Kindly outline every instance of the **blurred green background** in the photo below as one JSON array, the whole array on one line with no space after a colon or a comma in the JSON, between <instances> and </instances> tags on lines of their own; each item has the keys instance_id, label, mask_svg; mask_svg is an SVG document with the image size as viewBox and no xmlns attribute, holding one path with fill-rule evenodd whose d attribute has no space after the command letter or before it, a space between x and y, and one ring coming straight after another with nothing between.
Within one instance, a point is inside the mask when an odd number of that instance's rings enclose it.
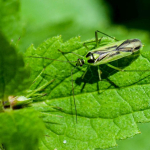
<instances>
[{"instance_id":1,"label":"blurred green background","mask_svg":"<svg viewBox=\"0 0 150 150\"><path fill-rule=\"evenodd\" d=\"M48 38L59 35L62 35L63 40L66 41L71 38L77 36L81 36L81 41L82 41L94 38L94 31L99 30L117 38L119 40L131 38L139 38L145 45L144 49L149 50L150 45L149 42L150 19L149 15L150 1L146 0L141 1L139 0L128 0L124 1L116 0L84 0L80 1L74 0L14 0L5 0L7 1L0 0L0 26L1 30L5 35L11 43L16 44L20 51L24 52L32 43L37 47L41 43ZM141 150L149 150L150 145L149 141L150 135L150 123L146 123L144 124L138 124L142 134L134 136L135 137L126 140L118 141L118 147L112 149L121 150L134 150L132 149Z\"/></svg>"}]
</instances>

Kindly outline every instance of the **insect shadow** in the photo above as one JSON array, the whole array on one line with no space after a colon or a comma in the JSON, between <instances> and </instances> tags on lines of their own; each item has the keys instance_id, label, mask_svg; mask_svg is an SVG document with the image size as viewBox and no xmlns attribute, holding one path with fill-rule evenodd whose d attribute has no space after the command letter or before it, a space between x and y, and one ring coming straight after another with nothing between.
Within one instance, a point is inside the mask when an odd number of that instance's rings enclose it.
<instances>
[{"instance_id":1,"label":"insect shadow","mask_svg":"<svg viewBox=\"0 0 150 150\"><path fill-rule=\"evenodd\" d=\"M97 83L97 91L104 89L100 87L99 86L98 81L99 83L99 79L97 70L97 66L90 66L90 69L88 69L83 79L81 78L83 77L79 77L74 80L75 84L79 85L79 86L83 83L84 83L81 88L80 92L83 92L84 88L85 88L86 84L92 84ZM100 81L105 81L109 82L110 86L106 88L109 89L110 87L113 88L120 88L119 86L114 83L114 82L109 79L109 76L111 76L119 71L117 70L116 70L107 66L108 65L102 64L104 65L100 65L101 73L102 80ZM133 62L139 57L139 54L135 54L128 56L112 62L109 64L113 64L112 65L117 67L123 69L128 66Z\"/></svg>"}]
</instances>

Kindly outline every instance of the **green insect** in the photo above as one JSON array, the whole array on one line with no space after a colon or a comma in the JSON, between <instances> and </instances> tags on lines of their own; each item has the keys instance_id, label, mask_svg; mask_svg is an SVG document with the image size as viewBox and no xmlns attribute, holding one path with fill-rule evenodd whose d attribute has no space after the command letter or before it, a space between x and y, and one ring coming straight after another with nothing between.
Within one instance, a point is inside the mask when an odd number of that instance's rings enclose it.
<instances>
[{"instance_id":1,"label":"green insect","mask_svg":"<svg viewBox=\"0 0 150 150\"><path fill-rule=\"evenodd\" d=\"M133 54L134 53L138 52L142 46L142 44L140 40L139 39L135 39L125 40L114 42L110 44L104 46L100 46L99 48L99 44L102 38L99 41L98 39L98 35L97 33L99 32L110 37L114 39L114 38L106 34L99 31L95 31L95 38L96 48L90 51L85 55L87 56L83 56L77 55L80 57L77 61L76 66L83 66L84 64L90 66L98 66L98 70L99 80L101 80L101 73L99 66L103 64L105 64L110 67L119 71L125 71L121 69L114 66L108 63L117 60L122 58ZM88 49L87 45L85 44L89 44L89 42L87 43L82 44ZM86 71L83 75L84 78Z\"/></svg>"},{"instance_id":2,"label":"green insect","mask_svg":"<svg viewBox=\"0 0 150 150\"><path fill-rule=\"evenodd\" d=\"M84 43L83 45L88 49L88 45L89 45L94 42L95 42L95 47L93 50L89 50L89 52L84 56L82 56L72 52L74 54L79 56L78 60L76 62L76 66L71 72L72 82L72 88L74 103L75 106L76 120L77 123L77 112L75 100L73 86L73 77L72 73L76 67L81 67L84 65L87 65L89 69L90 66L97 66L98 68L98 72L99 80L101 80L101 75L102 73L99 66L103 64L105 64L110 67L119 71L125 71L121 69L110 64L108 63L125 57L126 57L140 51L142 44L140 40L139 39L135 39L125 40L119 41L112 37L102 32L97 30L96 32L95 30L95 40L91 42ZM105 35L111 38L116 40L116 42L111 43L103 46L99 46L100 43L103 37L102 36L99 40L98 37L98 33L104 34ZM38 57L30 56L28 57L38 58L42 58L52 60L54 60L54 59L43 57ZM83 73L82 79L85 75L88 69ZM63 51L59 50L60 52L65 53L67 52L61 52ZM56 60L57 61L62 61L60 60ZM67 61L70 62L72 61ZM75 62L74 60L73 62Z\"/></svg>"}]
</instances>

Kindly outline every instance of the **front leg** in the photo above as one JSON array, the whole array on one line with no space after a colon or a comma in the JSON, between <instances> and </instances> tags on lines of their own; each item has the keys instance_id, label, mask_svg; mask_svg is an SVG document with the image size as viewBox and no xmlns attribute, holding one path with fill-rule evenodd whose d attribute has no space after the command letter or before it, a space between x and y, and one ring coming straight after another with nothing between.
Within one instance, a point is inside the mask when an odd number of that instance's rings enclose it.
<instances>
[{"instance_id":1,"label":"front leg","mask_svg":"<svg viewBox=\"0 0 150 150\"><path fill-rule=\"evenodd\" d=\"M99 79L101 82L101 75L102 73L99 66L98 67L98 73Z\"/></svg>"}]
</instances>

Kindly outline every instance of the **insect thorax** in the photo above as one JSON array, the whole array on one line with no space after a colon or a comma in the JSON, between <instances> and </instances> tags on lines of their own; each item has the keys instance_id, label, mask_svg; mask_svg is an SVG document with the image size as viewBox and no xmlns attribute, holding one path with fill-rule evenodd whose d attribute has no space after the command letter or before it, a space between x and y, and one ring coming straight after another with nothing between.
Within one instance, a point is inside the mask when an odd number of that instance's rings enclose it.
<instances>
[{"instance_id":1,"label":"insect thorax","mask_svg":"<svg viewBox=\"0 0 150 150\"><path fill-rule=\"evenodd\" d=\"M90 52L86 55L87 61L89 63L94 63L95 59L93 54L94 53Z\"/></svg>"}]
</instances>

